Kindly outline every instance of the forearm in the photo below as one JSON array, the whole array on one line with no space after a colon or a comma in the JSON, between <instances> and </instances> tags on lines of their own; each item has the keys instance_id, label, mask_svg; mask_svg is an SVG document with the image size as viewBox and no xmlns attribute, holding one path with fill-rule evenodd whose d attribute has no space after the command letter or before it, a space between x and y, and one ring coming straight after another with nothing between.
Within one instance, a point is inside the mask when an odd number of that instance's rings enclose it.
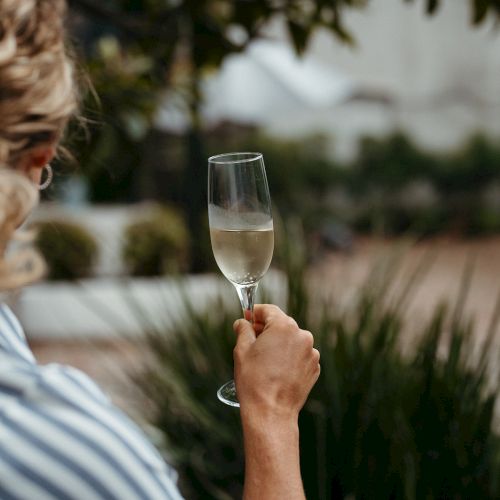
<instances>
[{"instance_id":1,"label":"forearm","mask_svg":"<svg viewBox=\"0 0 500 500\"><path fill-rule=\"evenodd\" d=\"M244 495L244 500L304 500L304 495L300 470L298 425L296 416L279 417L260 414L242 409L242 418L246 459Z\"/></svg>"}]
</instances>

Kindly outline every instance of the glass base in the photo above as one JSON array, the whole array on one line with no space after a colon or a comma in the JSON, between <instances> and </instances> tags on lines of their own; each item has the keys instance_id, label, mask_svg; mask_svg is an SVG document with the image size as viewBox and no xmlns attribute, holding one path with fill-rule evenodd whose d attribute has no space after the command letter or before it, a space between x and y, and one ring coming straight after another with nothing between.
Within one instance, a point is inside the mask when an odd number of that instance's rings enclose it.
<instances>
[{"instance_id":1,"label":"glass base","mask_svg":"<svg viewBox=\"0 0 500 500\"><path fill-rule=\"evenodd\" d=\"M220 387L217 392L217 396L220 401L228 405L235 407L240 407L237 397L235 385L233 379Z\"/></svg>"}]
</instances>

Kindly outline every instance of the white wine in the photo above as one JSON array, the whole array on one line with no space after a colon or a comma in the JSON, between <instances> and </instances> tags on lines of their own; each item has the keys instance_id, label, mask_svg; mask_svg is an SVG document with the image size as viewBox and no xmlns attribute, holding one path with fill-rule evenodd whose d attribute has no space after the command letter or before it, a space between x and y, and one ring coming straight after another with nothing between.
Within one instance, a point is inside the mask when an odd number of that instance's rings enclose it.
<instances>
[{"instance_id":1,"label":"white wine","mask_svg":"<svg viewBox=\"0 0 500 500\"><path fill-rule=\"evenodd\" d=\"M212 249L218 266L227 279L238 285L249 285L258 282L267 271L272 258L274 245L274 234L273 229L235 230L227 230L215 228L210 229Z\"/></svg>"}]
</instances>

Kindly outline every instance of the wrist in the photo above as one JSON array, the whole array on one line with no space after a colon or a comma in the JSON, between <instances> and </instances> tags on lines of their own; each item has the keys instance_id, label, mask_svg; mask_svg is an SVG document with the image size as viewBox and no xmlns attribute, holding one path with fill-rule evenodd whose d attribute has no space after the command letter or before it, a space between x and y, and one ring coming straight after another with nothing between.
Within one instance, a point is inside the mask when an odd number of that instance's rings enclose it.
<instances>
[{"instance_id":1,"label":"wrist","mask_svg":"<svg viewBox=\"0 0 500 500\"><path fill-rule=\"evenodd\" d=\"M285 433L298 436L298 411L292 409L266 405L249 405L241 404L240 409L240 413L242 424L244 431L255 432L261 432L269 436L277 434L281 434Z\"/></svg>"},{"instance_id":2,"label":"wrist","mask_svg":"<svg viewBox=\"0 0 500 500\"><path fill-rule=\"evenodd\" d=\"M298 412L278 410L274 408L252 405L248 406L242 405L240 409L243 429L246 466L244 500L265 500L279 498L284 498L292 500L303 500L304 496L300 470L299 445Z\"/></svg>"}]
</instances>

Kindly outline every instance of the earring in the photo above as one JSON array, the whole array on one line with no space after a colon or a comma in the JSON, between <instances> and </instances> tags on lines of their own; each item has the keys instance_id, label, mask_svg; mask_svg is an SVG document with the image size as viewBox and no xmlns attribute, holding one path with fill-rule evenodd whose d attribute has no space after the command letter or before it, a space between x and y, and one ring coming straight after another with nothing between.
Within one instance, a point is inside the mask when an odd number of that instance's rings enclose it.
<instances>
[{"instance_id":1,"label":"earring","mask_svg":"<svg viewBox=\"0 0 500 500\"><path fill-rule=\"evenodd\" d=\"M51 184L53 177L53 172L52 168L50 164L46 164L44 168L45 171L46 169L47 175L47 176L44 182L39 185L38 188L40 191L44 190Z\"/></svg>"}]
</instances>

